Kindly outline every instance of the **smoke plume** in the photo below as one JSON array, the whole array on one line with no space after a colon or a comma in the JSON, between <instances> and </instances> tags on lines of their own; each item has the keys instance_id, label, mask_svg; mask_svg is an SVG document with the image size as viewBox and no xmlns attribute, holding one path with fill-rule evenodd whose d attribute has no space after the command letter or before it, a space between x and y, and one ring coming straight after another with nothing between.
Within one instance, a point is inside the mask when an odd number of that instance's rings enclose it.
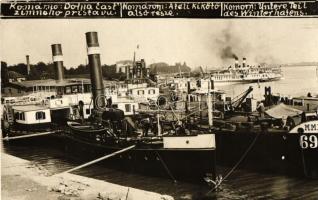
<instances>
[{"instance_id":1,"label":"smoke plume","mask_svg":"<svg viewBox=\"0 0 318 200\"><path fill-rule=\"evenodd\" d=\"M216 47L217 47L216 52L218 56L221 60L221 64L224 66L233 64L234 60L234 59L238 59L242 57L247 56L249 44L245 43L243 45L242 40L233 28L232 24L230 22L217 36L213 42L215 43Z\"/></svg>"},{"instance_id":2,"label":"smoke plume","mask_svg":"<svg viewBox=\"0 0 318 200\"><path fill-rule=\"evenodd\" d=\"M232 47L231 46L227 46L221 50L221 58L224 59L231 58L238 59L238 57L233 51Z\"/></svg>"}]
</instances>

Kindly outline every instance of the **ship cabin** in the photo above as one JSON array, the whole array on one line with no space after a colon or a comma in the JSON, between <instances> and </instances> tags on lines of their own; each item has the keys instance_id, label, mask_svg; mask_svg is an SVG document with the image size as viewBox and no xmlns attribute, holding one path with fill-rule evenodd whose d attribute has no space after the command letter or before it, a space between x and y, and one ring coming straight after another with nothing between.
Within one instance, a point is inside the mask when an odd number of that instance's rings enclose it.
<instances>
[{"instance_id":1,"label":"ship cabin","mask_svg":"<svg viewBox=\"0 0 318 200\"><path fill-rule=\"evenodd\" d=\"M112 98L112 103L111 107L114 108L119 109L123 111L125 116L128 116L136 114L138 112L136 112L139 108L139 103L134 100L124 97L116 97Z\"/></svg>"},{"instance_id":2,"label":"ship cabin","mask_svg":"<svg viewBox=\"0 0 318 200\"><path fill-rule=\"evenodd\" d=\"M294 97L291 102L293 106L294 107L296 108L307 112L312 111L318 111L318 96L316 97L312 97L311 95L307 95L307 96Z\"/></svg>"},{"instance_id":3,"label":"ship cabin","mask_svg":"<svg viewBox=\"0 0 318 200\"><path fill-rule=\"evenodd\" d=\"M309 94L306 96L293 97L281 95L282 94L274 94L272 98L273 98L273 103L276 104L283 103L287 105L291 106L299 110L301 110L305 112L317 112L318 110L318 96L312 96L311 93L307 93Z\"/></svg>"},{"instance_id":4,"label":"ship cabin","mask_svg":"<svg viewBox=\"0 0 318 200\"><path fill-rule=\"evenodd\" d=\"M42 106L30 105L27 105L23 106L15 106L11 109L13 109L14 117L14 123L16 128L22 130L35 130L44 129L50 127L52 121L51 120L51 116L50 109L46 107Z\"/></svg>"},{"instance_id":5,"label":"ship cabin","mask_svg":"<svg viewBox=\"0 0 318 200\"><path fill-rule=\"evenodd\" d=\"M134 88L129 90L129 96L131 96L135 101L140 102L148 102L149 99L153 100L157 100L160 94L159 92L159 88L155 87L142 87L140 88Z\"/></svg>"},{"instance_id":6,"label":"ship cabin","mask_svg":"<svg viewBox=\"0 0 318 200\"><path fill-rule=\"evenodd\" d=\"M20 82L16 82L8 83L7 87L2 88L2 97L14 97L32 95L45 93L49 95L60 95L76 93L90 92L90 88L91 88L89 79L64 79L59 81L52 79L48 79L44 80L31 80Z\"/></svg>"}]
</instances>

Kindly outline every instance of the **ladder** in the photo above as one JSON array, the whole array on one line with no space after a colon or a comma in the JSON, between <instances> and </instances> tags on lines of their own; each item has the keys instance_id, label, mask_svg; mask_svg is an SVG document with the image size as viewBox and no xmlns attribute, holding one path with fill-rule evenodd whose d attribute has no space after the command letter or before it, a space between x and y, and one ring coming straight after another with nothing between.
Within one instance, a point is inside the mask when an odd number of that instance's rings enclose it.
<instances>
[{"instance_id":1,"label":"ladder","mask_svg":"<svg viewBox=\"0 0 318 200\"><path fill-rule=\"evenodd\" d=\"M7 121L10 125L11 124L14 122L14 118L13 114L14 116L12 106L8 105L6 105L5 107L6 109L6 113Z\"/></svg>"}]
</instances>

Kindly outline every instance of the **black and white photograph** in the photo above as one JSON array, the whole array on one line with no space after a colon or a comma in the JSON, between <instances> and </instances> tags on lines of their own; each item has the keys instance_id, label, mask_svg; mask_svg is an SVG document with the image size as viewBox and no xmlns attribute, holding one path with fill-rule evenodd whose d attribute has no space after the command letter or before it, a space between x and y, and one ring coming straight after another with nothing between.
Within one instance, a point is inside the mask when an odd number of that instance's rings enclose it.
<instances>
[{"instance_id":1,"label":"black and white photograph","mask_svg":"<svg viewBox=\"0 0 318 200\"><path fill-rule=\"evenodd\" d=\"M3 1L1 8L0 35L1 87L1 200L164 200L301 199L318 200L318 3L309 1L297 2L209 2L196 3L192 2L59 2L39 1L17 2Z\"/></svg>"}]
</instances>

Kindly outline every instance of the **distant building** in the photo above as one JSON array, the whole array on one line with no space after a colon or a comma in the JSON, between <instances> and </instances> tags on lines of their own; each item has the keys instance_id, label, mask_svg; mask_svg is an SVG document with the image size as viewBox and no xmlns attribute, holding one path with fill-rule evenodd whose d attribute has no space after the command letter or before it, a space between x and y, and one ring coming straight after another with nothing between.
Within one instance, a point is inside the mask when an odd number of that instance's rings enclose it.
<instances>
[{"instance_id":1,"label":"distant building","mask_svg":"<svg viewBox=\"0 0 318 200\"><path fill-rule=\"evenodd\" d=\"M139 60L141 61L135 61L135 63L132 61L128 60L124 61L120 61L116 63L116 73L122 73L126 74L127 79L142 78L150 77L149 76L150 68L145 66L147 65L146 64L144 59Z\"/></svg>"},{"instance_id":2,"label":"distant building","mask_svg":"<svg viewBox=\"0 0 318 200\"><path fill-rule=\"evenodd\" d=\"M133 62L129 60L124 60L126 61L120 61L116 63L116 73L123 73L127 74L127 71L131 70L129 69L132 68L133 64Z\"/></svg>"},{"instance_id":3,"label":"distant building","mask_svg":"<svg viewBox=\"0 0 318 200\"><path fill-rule=\"evenodd\" d=\"M19 73L14 71L8 71L8 78L9 82L21 82L26 80L26 77Z\"/></svg>"}]
</instances>

